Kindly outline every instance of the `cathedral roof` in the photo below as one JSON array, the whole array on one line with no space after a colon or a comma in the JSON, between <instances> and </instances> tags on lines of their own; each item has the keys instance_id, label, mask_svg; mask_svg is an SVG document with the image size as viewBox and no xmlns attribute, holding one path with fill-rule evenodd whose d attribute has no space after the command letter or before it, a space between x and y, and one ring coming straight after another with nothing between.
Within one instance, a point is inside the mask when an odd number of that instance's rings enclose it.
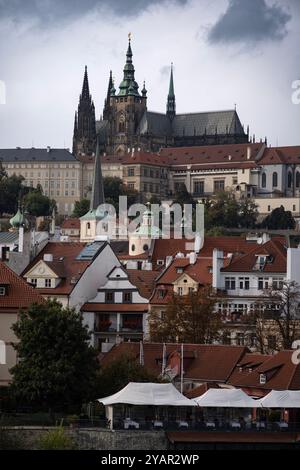
<instances>
[{"instance_id":1,"label":"cathedral roof","mask_svg":"<svg viewBox=\"0 0 300 470\"><path fill-rule=\"evenodd\" d=\"M152 134L162 136L171 135L171 123L167 115L162 113L147 111L146 110L142 117L137 130L137 134Z\"/></svg>"},{"instance_id":2,"label":"cathedral roof","mask_svg":"<svg viewBox=\"0 0 300 470\"><path fill-rule=\"evenodd\" d=\"M172 122L173 136L190 136L208 134L206 135L223 134L238 134L236 135L245 134L236 111L234 110L230 110L226 111L221 111L205 112L181 114L176 114Z\"/></svg>"}]
</instances>

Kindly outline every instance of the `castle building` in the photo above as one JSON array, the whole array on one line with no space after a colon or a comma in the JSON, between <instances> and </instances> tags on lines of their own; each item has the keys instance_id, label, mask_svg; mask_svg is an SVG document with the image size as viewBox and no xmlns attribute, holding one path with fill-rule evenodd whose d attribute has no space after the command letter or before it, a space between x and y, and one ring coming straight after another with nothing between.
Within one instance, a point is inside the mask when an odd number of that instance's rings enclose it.
<instances>
[{"instance_id":1,"label":"castle building","mask_svg":"<svg viewBox=\"0 0 300 470\"><path fill-rule=\"evenodd\" d=\"M135 69L133 64L131 42L130 37L123 72L123 78L117 91L110 71L107 94L104 102L103 117L95 123L95 108L89 92L87 69L85 71L83 86L78 109L75 119L73 141L73 152L76 157L80 158L94 153L96 144L95 136L97 131L102 153L123 155L130 149L134 148L146 151L157 151L163 147L173 147L224 144L245 143L249 142L249 131L245 132L238 115L236 109L221 111L177 114L173 70L173 65L171 65L169 88L165 113L149 111L147 107L147 91L144 84L140 92L135 76Z\"/></svg>"}]
</instances>

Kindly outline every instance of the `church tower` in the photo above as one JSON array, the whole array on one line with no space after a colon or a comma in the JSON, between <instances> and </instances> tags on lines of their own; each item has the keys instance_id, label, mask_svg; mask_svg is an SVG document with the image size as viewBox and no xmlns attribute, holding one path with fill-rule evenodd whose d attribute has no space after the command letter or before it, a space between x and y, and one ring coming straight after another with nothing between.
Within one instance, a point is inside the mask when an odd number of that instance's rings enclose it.
<instances>
[{"instance_id":1,"label":"church tower","mask_svg":"<svg viewBox=\"0 0 300 470\"><path fill-rule=\"evenodd\" d=\"M147 108L147 92L144 86L140 95L139 90L139 86L135 79L135 71L132 59L131 39L129 33L129 38L128 47L126 55L126 62L123 71L123 79L119 86L119 91L117 95L112 78L109 85L110 87L109 106L107 106L108 98L106 99L104 111L105 116L109 123L108 130L108 141L107 152L115 154L122 154L126 153L128 148L138 144L137 135L137 127L143 115Z\"/></svg>"},{"instance_id":2,"label":"church tower","mask_svg":"<svg viewBox=\"0 0 300 470\"><path fill-rule=\"evenodd\" d=\"M96 147L96 133L95 108L89 90L89 84L88 79L87 66L85 66L85 70L82 90L79 101L78 110L75 114L73 140L73 154L80 159L80 155L91 155L95 153Z\"/></svg>"},{"instance_id":3,"label":"church tower","mask_svg":"<svg viewBox=\"0 0 300 470\"><path fill-rule=\"evenodd\" d=\"M176 112L175 94L174 91L173 72L173 63L171 63L171 70L170 77L169 90L167 100L167 104L166 113L169 118L172 121L174 119Z\"/></svg>"}]
</instances>

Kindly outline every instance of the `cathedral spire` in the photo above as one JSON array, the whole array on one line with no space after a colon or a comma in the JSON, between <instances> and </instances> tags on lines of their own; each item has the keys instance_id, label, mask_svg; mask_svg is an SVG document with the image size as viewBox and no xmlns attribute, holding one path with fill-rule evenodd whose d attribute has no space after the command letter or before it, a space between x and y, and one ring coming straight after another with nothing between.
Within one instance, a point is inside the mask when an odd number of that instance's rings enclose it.
<instances>
[{"instance_id":1,"label":"cathedral spire","mask_svg":"<svg viewBox=\"0 0 300 470\"><path fill-rule=\"evenodd\" d=\"M96 142L96 132L95 109L90 92L88 79L87 66L85 66L84 78L83 80L82 91L80 95L78 109L75 118L74 123L73 146L73 154L78 157L82 154L90 155L95 152Z\"/></svg>"},{"instance_id":2,"label":"cathedral spire","mask_svg":"<svg viewBox=\"0 0 300 470\"><path fill-rule=\"evenodd\" d=\"M88 79L87 66L85 66L85 70L83 84L82 90L81 97L83 100L88 100L90 99L89 84Z\"/></svg>"},{"instance_id":3,"label":"cathedral spire","mask_svg":"<svg viewBox=\"0 0 300 470\"><path fill-rule=\"evenodd\" d=\"M93 178L92 195L90 202L90 211L96 211L99 205L104 204L105 200L104 199L104 192L102 176L101 168L100 153L99 140L99 136L97 139L96 153L95 157L94 172Z\"/></svg>"},{"instance_id":4,"label":"cathedral spire","mask_svg":"<svg viewBox=\"0 0 300 470\"><path fill-rule=\"evenodd\" d=\"M131 95L140 96L138 90L139 86L135 80L135 70L132 60L131 37L131 32L128 35L128 47L126 55L126 62L123 71L123 79L119 87L120 89L119 96L125 96L129 94L129 89L131 89L130 92Z\"/></svg>"},{"instance_id":5,"label":"cathedral spire","mask_svg":"<svg viewBox=\"0 0 300 470\"><path fill-rule=\"evenodd\" d=\"M173 71L173 63L171 63L171 69L170 76L169 89L167 101L167 114L172 121L175 116L176 112L175 95L174 90Z\"/></svg>"},{"instance_id":6,"label":"cathedral spire","mask_svg":"<svg viewBox=\"0 0 300 470\"><path fill-rule=\"evenodd\" d=\"M110 103L111 89L112 91L113 86L112 71L110 70L109 82L108 85L107 94L104 105L103 114L103 118L104 120L108 120L109 119Z\"/></svg>"}]
</instances>

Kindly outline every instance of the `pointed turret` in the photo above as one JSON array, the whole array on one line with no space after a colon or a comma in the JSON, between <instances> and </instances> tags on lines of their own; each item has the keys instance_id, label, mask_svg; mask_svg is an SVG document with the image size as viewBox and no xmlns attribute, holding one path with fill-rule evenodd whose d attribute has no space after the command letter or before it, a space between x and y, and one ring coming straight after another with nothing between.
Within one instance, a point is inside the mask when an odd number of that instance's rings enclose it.
<instances>
[{"instance_id":1,"label":"pointed turret","mask_svg":"<svg viewBox=\"0 0 300 470\"><path fill-rule=\"evenodd\" d=\"M135 71L132 60L131 38L129 33L129 38L128 47L126 55L126 62L123 71L123 80L119 87L120 90L118 96L125 96L129 94L129 88L131 88L131 94L140 97L138 90L139 86L135 80Z\"/></svg>"},{"instance_id":2,"label":"pointed turret","mask_svg":"<svg viewBox=\"0 0 300 470\"><path fill-rule=\"evenodd\" d=\"M110 101L111 91L113 87L112 71L110 70L109 82L108 85L107 94L104 105L103 114L103 119L108 121L110 109Z\"/></svg>"},{"instance_id":3,"label":"pointed turret","mask_svg":"<svg viewBox=\"0 0 300 470\"><path fill-rule=\"evenodd\" d=\"M77 114L75 115L73 141L73 154L78 157L82 154L90 155L95 153L96 141L96 130L95 111L95 107L90 94L87 67L85 65L85 69L81 95L80 96Z\"/></svg>"},{"instance_id":4,"label":"pointed turret","mask_svg":"<svg viewBox=\"0 0 300 470\"><path fill-rule=\"evenodd\" d=\"M175 94L174 91L173 70L173 63L171 63L171 71L170 76L169 89L167 101L167 114L172 121L175 116L176 112Z\"/></svg>"},{"instance_id":5,"label":"pointed turret","mask_svg":"<svg viewBox=\"0 0 300 470\"><path fill-rule=\"evenodd\" d=\"M104 204L104 192L102 176L101 167L100 155L99 138L97 138L97 142L95 159L94 170L93 181L92 192L92 196L90 202L90 211L96 211L99 205Z\"/></svg>"}]
</instances>

